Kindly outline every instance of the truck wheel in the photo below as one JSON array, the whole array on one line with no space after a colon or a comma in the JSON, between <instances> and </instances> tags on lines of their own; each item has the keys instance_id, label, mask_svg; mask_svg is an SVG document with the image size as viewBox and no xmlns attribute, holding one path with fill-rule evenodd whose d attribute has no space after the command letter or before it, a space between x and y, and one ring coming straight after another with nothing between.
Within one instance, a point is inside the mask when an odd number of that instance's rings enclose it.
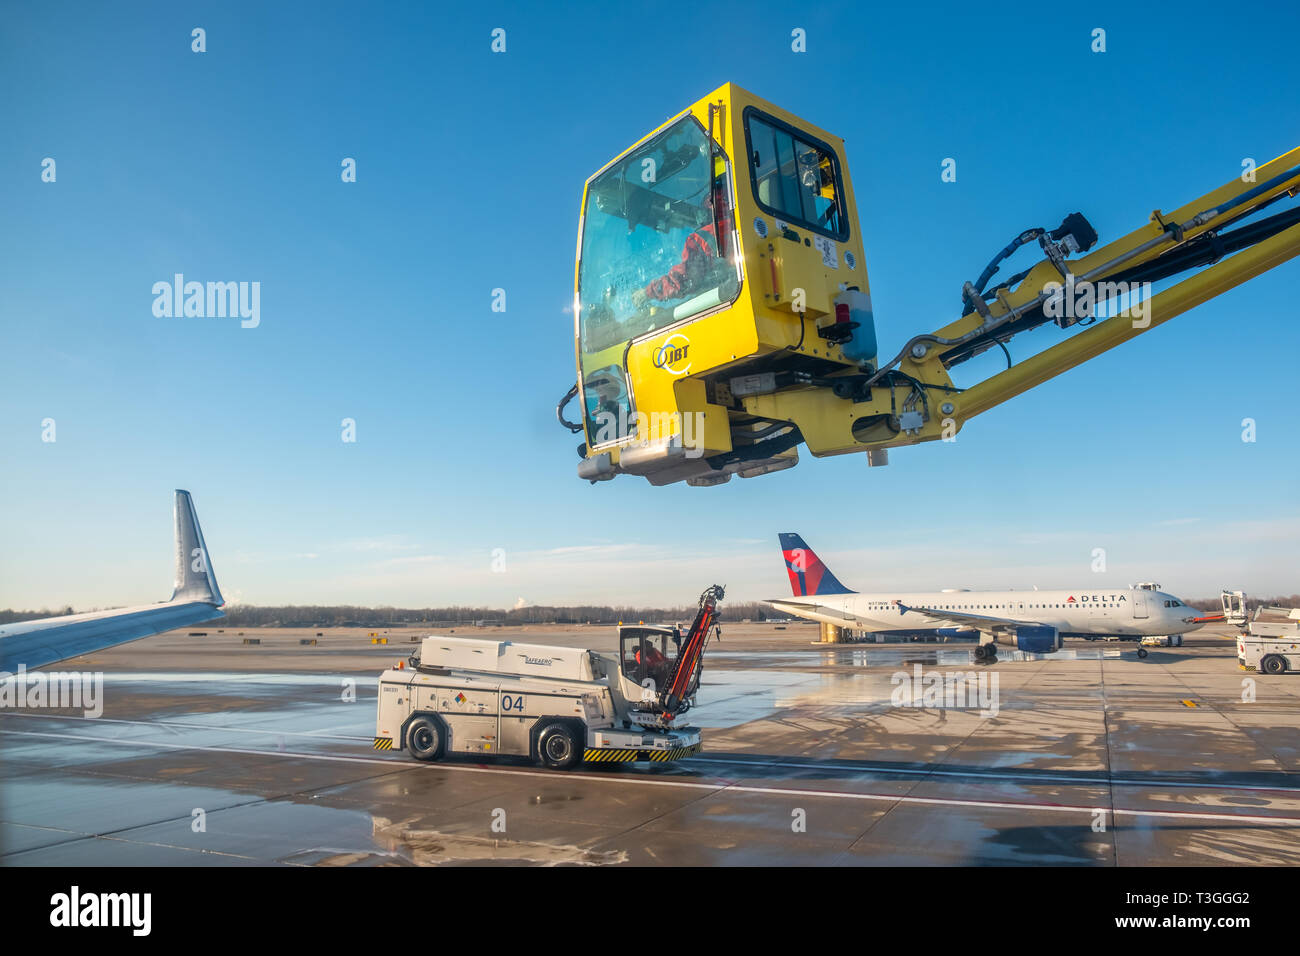
<instances>
[{"instance_id":1,"label":"truck wheel","mask_svg":"<svg viewBox=\"0 0 1300 956\"><path fill-rule=\"evenodd\" d=\"M1145 647L1139 647L1137 653L1138 659L1143 659L1148 656L1148 652Z\"/></svg>"},{"instance_id":2,"label":"truck wheel","mask_svg":"<svg viewBox=\"0 0 1300 956\"><path fill-rule=\"evenodd\" d=\"M1287 667L1285 659L1276 655L1269 655L1264 658L1262 662L1262 668L1264 672L1273 675L1285 674Z\"/></svg>"},{"instance_id":3,"label":"truck wheel","mask_svg":"<svg viewBox=\"0 0 1300 956\"><path fill-rule=\"evenodd\" d=\"M543 728L538 737L537 749L538 757L544 766L554 769L569 769L577 763L581 755L578 744L571 729L563 723L552 723Z\"/></svg>"},{"instance_id":4,"label":"truck wheel","mask_svg":"<svg viewBox=\"0 0 1300 956\"><path fill-rule=\"evenodd\" d=\"M414 758L424 761L435 761L443 755L444 742L442 728L436 720L428 717L418 717L407 726L406 747Z\"/></svg>"}]
</instances>

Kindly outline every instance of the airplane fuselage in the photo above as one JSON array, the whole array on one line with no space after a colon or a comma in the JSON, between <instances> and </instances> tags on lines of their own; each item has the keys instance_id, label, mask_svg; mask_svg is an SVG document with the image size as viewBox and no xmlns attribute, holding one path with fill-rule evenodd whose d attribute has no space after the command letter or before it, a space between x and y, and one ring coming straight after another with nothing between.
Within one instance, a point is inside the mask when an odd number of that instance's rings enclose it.
<instances>
[{"instance_id":1,"label":"airplane fuselage","mask_svg":"<svg viewBox=\"0 0 1300 956\"><path fill-rule=\"evenodd\" d=\"M808 619L875 633L935 630L973 635L980 629L970 624L957 624L943 617L943 611L1043 624L1055 627L1062 636L1105 636L1136 637L1185 633L1203 625L1192 621L1200 613L1166 592L1142 589L1114 588L1065 591L961 591L824 594L767 601L776 609Z\"/></svg>"}]
</instances>

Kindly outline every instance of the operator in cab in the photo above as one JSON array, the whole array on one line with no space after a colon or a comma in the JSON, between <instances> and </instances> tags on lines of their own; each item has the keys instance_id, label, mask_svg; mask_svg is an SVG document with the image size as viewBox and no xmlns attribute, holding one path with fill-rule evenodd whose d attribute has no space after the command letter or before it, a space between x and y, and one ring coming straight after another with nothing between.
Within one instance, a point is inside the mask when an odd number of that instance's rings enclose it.
<instances>
[{"instance_id":1,"label":"operator in cab","mask_svg":"<svg viewBox=\"0 0 1300 956\"><path fill-rule=\"evenodd\" d=\"M637 648L635 655L637 664L644 667L644 673L655 680L657 685L663 683L668 661L665 655L658 650L653 644L647 641Z\"/></svg>"},{"instance_id":2,"label":"operator in cab","mask_svg":"<svg viewBox=\"0 0 1300 956\"><path fill-rule=\"evenodd\" d=\"M662 302L700 294L717 284L718 263L730 255L726 240L731 234L730 214L725 199L725 183L716 181L700 207L711 215L710 221L688 235L681 253L681 260L670 268L668 273L631 292L631 304L637 312L643 311L650 300Z\"/></svg>"}]
</instances>

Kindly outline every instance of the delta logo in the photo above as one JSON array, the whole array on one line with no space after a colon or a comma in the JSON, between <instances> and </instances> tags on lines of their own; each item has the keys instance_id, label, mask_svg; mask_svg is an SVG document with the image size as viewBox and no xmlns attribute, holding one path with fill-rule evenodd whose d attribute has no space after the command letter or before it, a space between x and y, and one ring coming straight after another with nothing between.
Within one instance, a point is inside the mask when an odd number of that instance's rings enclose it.
<instances>
[{"instance_id":1,"label":"delta logo","mask_svg":"<svg viewBox=\"0 0 1300 956\"><path fill-rule=\"evenodd\" d=\"M1127 596L1122 594L1100 595L1095 594L1093 595L1082 595L1077 599L1073 596L1069 596L1066 603L1070 605L1092 603L1118 603L1127 601Z\"/></svg>"},{"instance_id":2,"label":"delta logo","mask_svg":"<svg viewBox=\"0 0 1300 956\"><path fill-rule=\"evenodd\" d=\"M811 568L807 551L800 548L786 550L783 554L794 596L808 596L816 593L821 577L821 567Z\"/></svg>"}]
</instances>

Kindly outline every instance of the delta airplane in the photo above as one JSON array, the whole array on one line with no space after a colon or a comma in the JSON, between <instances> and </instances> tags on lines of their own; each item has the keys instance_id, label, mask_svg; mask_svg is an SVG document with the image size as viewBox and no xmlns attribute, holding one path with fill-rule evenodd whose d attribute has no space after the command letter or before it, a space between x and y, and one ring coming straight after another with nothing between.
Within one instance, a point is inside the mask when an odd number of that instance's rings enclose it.
<instances>
[{"instance_id":1,"label":"delta airplane","mask_svg":"<svg viewBox=\"0 0 1300 956\"><path fill-rule=\"evenodd\" d=\"M220 608L224 603L213 572L200 526L188 491L176 489L174 506L176 563L174 592L168 601L157 604L41 619L0 626L0 671L6 676L16 673L20 666L31 669L173 629L225 617Z\"/></svg>"},{"instance_id":2,"label":"delta airplane","mask_svg":"<svg viewBox=\"0 0 1300 956\"><path fill-rule=\"evenodd\" d=\"M879 634L914 634L921 632L938 637L978 638L976 660L993 660L1000 637L1026 653L1051 653L1061 648L1065 636L1093 639L1104 636L1136 639L1149 635L1176 635L1202 627L1205 621L1195 609L1156 587L1046 591L980 591L952 589L925 593L857 593L845 587L797 534L781 533L779 538L793 594L791 598L765 601L778 610L807 619Z\"/></svg>"}]
</instances>

